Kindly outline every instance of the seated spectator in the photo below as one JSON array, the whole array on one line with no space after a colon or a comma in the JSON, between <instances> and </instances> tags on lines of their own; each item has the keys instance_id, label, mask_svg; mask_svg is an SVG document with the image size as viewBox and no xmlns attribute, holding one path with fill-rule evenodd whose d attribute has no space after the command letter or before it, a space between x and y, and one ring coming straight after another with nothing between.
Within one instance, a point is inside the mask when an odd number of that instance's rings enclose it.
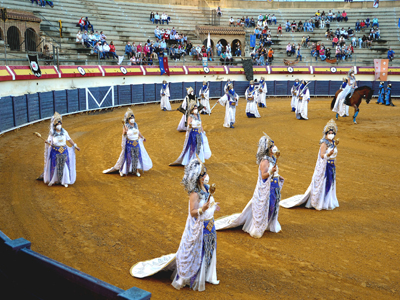
<instances>
[{"instance_id":1,"label":"seated spectator","mask_svg":"<svg viewBox=\"0 0 400 300\"><path fill-rule=\"evenodd\" d=\"M235 24L235 22L232 16L229 21L229 26L233 25L234 27Z\"/></svg>"},{"instance_id":2,"label":"seated spectator","mask_svg":"<svg viewBox=\"0 0 400 300\"><path fill-rule=\"evenodd\" d=\"M345 22L349 21L348 20L347 13L344 11L343 10L342 17Z\"/></svg>"},{"instance_id":3,"label":"seated spectator","mask_svg":"<svg viewBox=\"0 0 400 300\"><path fill-rule=\"evenodd\" d=\"M330 29L330 20L328 19L325 20L325 26L328 28L326 29Z\"/></svg>"},{"instance_id":4,"label":"seated spectator","mask_svg":"<svg viewBox=\"0 0 400 300\"><path fill-rule=\"evenodd\" d=\"M277 22L276 18L277 17L273 14L271 18L271 24L273 21L275 26Z\"/></svg>"},{"instance_id":5,"label":"seated spectator","mask_svg":"<svg viewBox=\"0 0 400 300\"><path fill-rule=\"evenodd\" d=\"M34 3L35 1L38 6L41 4L40 0L31 0L32 5L34 5Z\"/></svg>"},{"instance_id":6,"label":"seated spectator","mask_svg":"<svg viewBox=\"0 0 400 300\"><path fill-rule=\"evenodd\" d=\"M377 19L376 15L372 21L372 27L376 27L374 26L379 27L378 17Z\"/></svg>"},{"instance_id":7,"label":"seated spectator","mask_svg":"<svg viewBox=\"0 0 400 300\"><path fill-rule=\"evenodd\" d=\"M158 26L157 26L155 30L154 31L154 35L157 39L161 40L162 38L160 30Z\"/></svg>"},{"instance_id":8,"label":"seated spectator","mask_svg":"<svg viewBox=\"0 0 400 300\"><path fill-rule=\"evenodd\" d=\"M299 32L303 31L303 24L301 20L300 20L298 24L297 31Z\"/></svg>"},{"instance_id":9,"label":"seated spectator","mask_svg":"<svg viewBox=\"0 0 400 300\"><path fill-rule=\"evenodd\" d=\"M155 17L154 19L155 15L154 12L151 12L150 15L150 20L154 25L155 21Z\"/></svg>"},{"instance_id":10,"label":"seated spectator","mask_svg":"<svg viewBox=\"0 0 400 300\"><path fill-rule=\"evenodd\" d=\"M222 50L222 46L221 41L219 41L216 46L217 52L217 53L218 58L221 54Z\"/></svg>"},{"instance_id":11,"label":"seated spectator","mask_svg":"<svg viewBox=\"0 0 400 300\"><path fill-rule=\"evenodd\" d=\"M239 27L241 26L241 20L239 17L236 22L236 26Z\"/></svg>"},{"instance_id":12,"label":"seated spectator","mask_svg":"<svg viewBox=\"0 0 400 300\"><path fill-rule=\"evenodd\" d=\"M374 39L380 39L380 29L378 28L376 28L374 35Z\"/></svg>"},{"instance_id":13,"label":"seated spectator","mask_svg":"<svg viewBox=\"0 0 400 300\"><path fill-rule=\"evenodd\" d=\"M333 19L333 14L331 10L329 10L328 14L328 18L332 23Z\"/></svg>"},{"instance_id":14,"label":"seated spectator","mask_svg":"<svg viewBox=\"0 0 400 300\"><path fill-rule=\"evenodd\" d=\"M255 26L255 22L254 18L251 18L250 23L250 27L255 27L256 25Z\"/></svg>"},{"instance_id":15,"label":"seated spectator","mask_svg":"<svg viewBox=\"0 0 400 300\"><path fill-rule=\"evenodd\" d=\"M279 33L282 37L282 27L280 23L277 29L277 36L279 36Z\"/></svg>"},{"instance_id":16,"label":"seated spectator","mask_svg":"<svg viewBox=\"0 0 400 300\"><path fill-rule=\"evenodd\" d=\"M260 39L261 35L260 31L258 27L256 27L254 31L254 35L255 34L257 39Z\"/></svg>"},{"instance_id":17,"label":"seated spectator","mask_svg":"<svg viewBox=\"0 0 400 300\"><path fill-rule=\"evenodd\" d=\"M297 28L297 25L294 19L293 22L291 24L292 32L295 32Z\"/></svg>"},{"instance_id":18,"label":"seated spectator","mask_svg":"<svg viewBox=\"0 0 400 300\"><path fill-rule=\"evenodd\" d=\"M98 31L95 32L95 37L96 41L100 41L100 33L99 35Z\"/></svg>"},{"instance_id":19,"label":"seated spectator","mask_svg":"<svg viewBox=\"0 0 400 300\"><path fill-rule=\"evenodd\" d=\"M291 28L291 22L290 24L289 20L287 20L286 25L285 31L288 32L290 32Z\"/></svg>"},{"instance_id":20,"label":"seated spectator","mask_svg":"<svg viewBox=\"0 0 400 300\"><path fill-rule=\"evenodd\" d=\"M98 45L98 54L100 58L100 59L104 59L104 53L103 46L101 42L100 42L96 45Z\"/></svg>"},{"instance_id":21,"label":"seated spectator","mask_svg":"<svg viewBox=\"0 0 400 300\"><path fill-rule=\"evenodd\" d=\"M229 64L229 62L232 66L233 62L233 58L230 50L228 49L226 52L226 63Z\"/></svg>"},{"instance_id":22,"label":"seated spectator","mask_svg":"<svg viewBox=\"0 0 400 300\"><path fill-rule=\"evenodd\" d=\"M157 11L154 16L155 22L155 24L161 24L161 19L159 14L158 13Z\"/></svg>"},{"instance_id":23,"label":"seated spectator","mask_svg":"<svg viewBox=\"0 0 400 300\"><path fill-rule=\"evenodd\" d=\"M94 46L92 50L93 50L93 53L99 55L100 51L100 44L98 41L95 46Z\"/></svg>"},{"instance_id":24,"label":"seated spectator","mask_svg":"<svg viewBox=\"0 0 400 300\"><path fill-rule=\"evenodd\" d=\"M104 59L106 55L107 59L109 58L110 47L109 46L106 42L103 42L103 53L104 53L103 55Z\"/></svg>"},{"instance_id":25,"label":"seated spectator","mask_svg":"<svg viewBox=\"0 0 400 300\"><path fill-rule=\"evenodd\" d=\"M109 46L109 55L110 53L113 59L115 58L118 59L118 56L117 56L115 47L113 43L113 42L112 40Z\"/></svg>"},{"instance_id":26,"label":"seated spectator","mask_svg":"<svg viewBox=\"0 0 400 300\"><path fill-rule=\"evenodd\" d=\"M223 51L220 56L220 60L224 66L225 62L226 64L226 55Z\"/></svg>"},{"instance_id":27,"label":"seated spectator","mask_svg":"<svg viewBox=\"0 0 400 300\"><path fill-rule=\"evenodd\" d=\"M332 15L332 21L337 21L337 17L335 12L333 12Z\"/></svg>"},{"instance_id":28,"label":"seated spectator","mask_svg":"<svg viewBox=\"0 0 400 300\"><path fill-rule=\"evenodd\" d=\"M310 22L306 23L308 24L307 31L309 31L313 32L313 24Z\"/></svg>"},{"instance_id":29,"label":"seated spectator","mask_svg":"<svg viewBox=\"0 0 400 300\"><path fill-rule=\"evenodd\" d=\"M339 45L338 47L337 45L336 50L336 58L338 62L341 58L342 56L342 51Z\"/></svg>"},{"instance_id":30,"label":"seated spectator","mask_svg":"<svg viewBox=\"0 0 400 300\"><path fill-rule=\"evenodd\" d=\"M246 16L245 23L245 25L247 28L250 27L250 20L248 16Z\"/></svg>"},{"instance_id":31,"label":"seated spectator","mask_svg":"<svg viewBox=\"0 0 400 300\"><path fill-rule=\"evenodd\" d=\"M306 42L306 38L304 35L302 38L301 45L302 47L306 47L307 43Z\"/></svg>"},{"instance_id":32,"label":"seated spectator","mask_svg":"<svg viewBox=\"0 0 400 300\"><path fill-rule=\"evenodd\" d=\"M330 47L329 49L328 47L325 53L326 59L331 59Z\"/></svg>"},{"instance_id":33,"label":"seated spectator","mask_svg":"<svg viewBox=\"0 0 400 300\"><path fill-rule=\"evenodd\" d=\"M137 47L136 56L136 58L142 58L142 54L143 48L140 42ZM164 39L162 43L161 41L161 45L160 43L162 49L165 49L166 47L166 46ZM163 43L164 41L164 44L165 48L163 48Z\"/></svg>"},{"instance_id":34,"label":"seated spectator","mask_svg":"<svg viewBox=\"0 0 400 300\"><path fill-rule=\"evenodd\" d=\"M362 45L365 49L367 46L367 39L366 35L363 35L362 40Z\"/></svg>"},{"instance_id":35,"label":"seated spectator","mask_svg":"<svg viewBox=\"0 0 400 300\"><path fill-rule=\"evenodd\" d=\"M242 52L241 54L241 47L240 42L237 42L236 44L236 48L235 55L236 57L241 56Z\"/></svg>"},{"instance_id":36,"label":"seated spectator","mask_svg":"<svg viewBox=\"0 0 400 300\"><path fill-rule=\"evenodd\" d=\"M82 35L83 45L85 47L90 47L89 38L88 33L87 35L87 31L84 31L84 34Z\"/></svg>"},{"instance_id":37,"label":"seated spectator","mask_svg":"<svg viewBox=\"0 0 400 300\"><path fill-rule=\"evenodd\" d=\"M270 63L272 62L274 57L273 56L274 52L271 47L270 49L269 47L268 54L268 62Z\"/></svg>"},{"instance_id":38,"label":"seated spectator","mask_svg":"<svg viewBox=\"0 0 400 300\"><path fill-rule=\"evenodd\" d=\"M144 57L148 57L146 58L150 57L150 48L148 44L146 43L145 42L143 49L143 53Z\"/></svg>"},{"instance_id":39,"label":"seated spectator","mask_svg":"<svg viewBox=\"0 0 400 300\"><path fill-rule=\"evenodd\" d=\"M325 20L323 19L321 19L320 23L320 27L322 30L325 26Z\"/></svg>"},{"instance_id":40,"label":"seated spectator","mask_svg":"<svg viewBox=\"0 0 400 300\"><path fill-rule=\"evenodd\" d=\"M132 56L130 59L130 65L136 65L136 60L135 56Z\"/></svg>"},{"instance_id":41,"label":"seated spectator","mask_svg":"<svg viewBox=\"0 0 400 300\"><path fill-rule=\"evenodd\" d=\"M366 26L364 20L361 20L360 24L361 30L365 30L364 29Z\"/></svg>"},{"instance_id":42,"label":"seated spectator","mask_svg":"<svg viewBox=\"0 0 400 300\"><path fill-rule=\"evenodd\" d=\"M370 25L370 20L368 16L365 21L365 24L368 29Z\"/></svg>"},{"instance_id":43,"label":"seated spectator","mask_svg":"<svg viewBox=\"0 0 400 300\"><path fill-rule=\"evenodd\" d=\"M190 54L193 47L192 43L189 41L186 47L186 51L187 55L192 55Z\"/></svg>"},{"instance_id":44,"label":"seated spectator","mask_svg":"<svg viewBox=\"0 0 400 300\"><path fill-rule=\"evenodd\" d=\"M298 44L297 49L297 55L296 60L300 59L300 61L302 61L301 48L300 44Z\"/></svg>"},{"instance_id":45,"label":"seated spectator","mask_svg":"<svg viewBox=\"0 0 400 300\"><path fill-rule=\"evenodd\" d=\"M367 36L366 42L367 48L371 49L372 47L372 43L373 39L372 36Z\"/></svg>"},{"instance_id":46,"label":"seated spectator","mask_svg":"<svg viewBox=\"0 0 400 300\"><path fill-rule=\"evenodd\" d=\"M101 42L105 42L107 37L105 35L102 30L100 33L100 40Z\"/></svg>"},{"instance_id":47,"label":"seated spectator","mask_svg":"<svg viewBox=\"0 0 400 300\"><path fill-rule=\"evenodd\" d=\"M94 47L95 43L96 45L97 40L96 40L94 35L92 31L88 36L88 42L90 45L90 47Z\"/></svg>"},{"instance_id":48,"label":"seated spectator","mask_svg":"<svg viewBox=\"0 0 400 300\"><path fill-rule=\"evenodd\" d=\"M82 45L83 47L84 45L84 40L83 42L81 31L78 31L76 37L76 43L81 43Z\"/></svg>"},{"instance_id":49,"label":"seated spectator","mask_svg":"<svg viewBox=\"0 0 400 300\"><path fill-rule=\"evenodd\" d=\"M202 49L201 45L198 45L195 50L196 50L196 58L197 60L201 60L202 54Z\"/></svg>"},{"instance_id":50,"label":"seated spectator","mask_svg":"<svg viewBox=\"0 0 400 300\"><path fill-rule=\"evenodd\" d=\"M220 17L222 16L222 12L220 6L218 6L218 8L216 10L217 16Z\"/></svg>"},{"instance_id":51,"label":"seated spectator","mask_svg":"<svg viewBox=\"0 0 400 300\"><path fill-rule=\"evenodd\" d=\"M323 61L326 59L325 50L326 49L320 49L319 54L319 56L322 62Z\"/></svg>"},{"instance_id":52,"label":"seated spectator","mask_svg":"<svg viewBox=\"0 0 400 300\"><path fill-rule=\"evenodd\" d=\"M359 20L357 20L355 24L355 31L358 32L361 30L361 24Z\"/></svg>"},{"instance_id":53,"label":"seated spectator","mask_svg":"<svg viewBox=\"0 0 400 300\"><path fill-rule=\"evenodd\" d=\"M338 43L338 38L339 37L335 36L334 37L332 40L332 47L334 48Z\"/></svg>"},{"instance_id":54,"label":"seated spectator","mask_svg":"<svg viewBox=\"0 0 400 300\"><path fill-rule=\"evenodd\" d=\"M387 58L391 61L395 58L394 57L395 52L391 49L393 48L389 47L389 50L387 54Z\"/></svg>"},{"instance_id":55,"label":"seated spectator","mask_svg":"<svg viewBox=\"0 0 400 300\"><path fill-rule=\"evenodd\" d=\"M201 55L202 59L203 57L207 57L207 53L205 45L202 45L201 50Z\"/></svg>"},{"instance_id":56,"label":"seated spectator","mask_svg":"<svg viewBox=\"0 0 400 300\"><path fill-rule=\"evenodd\" d=\"M351 40L351 44L354 46L357 46L357 40L356 36L353 36Z\"/></svg>"},{"instance_id":57,"label":"seated spectator","mask_svg":"<svg viewBox=\"0 0 400 300\"><path fill-rule=\"evenodd\" d=\"M127 42L129 43L126 43L125 48L125 54L128 55L128 58L131 58L133 55L131 43Z\"/></svg>"},{"instance_id":58,"label":"seated spectator","mask_svg":"<svg viewBox=\"0 0 400 300\"><path fill-rule=\"evenodd\" d=\"M82 18L78 21L78 25L76 26L79 26L81 30L82 33L85 27L85 21L84 17L80 17Z\"/></svg>"},{"instance_id":59,"label":"seated spectator","mask_svg":"<svg viewBox=\"0 0 400 300\"><path fill-rule=\"evenodd\" d=\"M54 5L52 1L48 0L41 0L41 6L44 7L45 7L46 3L47 4L52 8L54 7Z\"/></svg>"},{"instance_id":60,"label":"seated spectator","mask_svg":"<svg viewBox=\"0 0 400 300\"><path fill-rule=\"evenodd\" d=\"M291 55L294 56L296 52L296 47L295 43L292 43L291 48Z\"/></svg>"},{"instance_id":61,"label":"seated spectator","mask_svg":"<svg viewBox=\"0 0 400 300\"><path fill-rule=\"evenodd\" d=\"M266 38L268 34L267 33L267 29L265 26L262 31L262 37Z\"/></svg>"},{"instance_id":62,"label":"seated spectator","mask_svg":"<svg viewBox=\"0 0 400 300\"><path fill-rule=\"evenodd\" d=\"M342 20L342 15L340 11L339 10L336 16L338 22L341 22Z\"/></svg>"},{"instance_id":63,"label":"seated spectator","mask_svg":"<svg viewBox=\"0 0 400 300\"><path fill-rule=\"evenodd\" d=\"M164 11L162 15L161 16L161 20L163 25L165 21L166 22L168 26L169 22L168 20L168 16Z\"/></svg>"},{"instance_id":64,"label":"seated spectator","mask_svg":"<svg viewBox=\"0 0 400 300\"><path fill-rule=\"evenodd\" d=\"M348 28L347 32L348 36L349 37L353 37L354 35L354 30L349 27Z\"/></svg>"},{"instance_id":65,"label":"seated spectator","mask_svg":"<svg viewBox=\"0 0 400 300\"><path fill-rule=\"evenodd\" d=\"M92 24L90 22L88 18L89 17L86 17L85 22L85 30L89 32L89 28L93 34L94 32L94 28Z\"/></svg>"}]
</instances>

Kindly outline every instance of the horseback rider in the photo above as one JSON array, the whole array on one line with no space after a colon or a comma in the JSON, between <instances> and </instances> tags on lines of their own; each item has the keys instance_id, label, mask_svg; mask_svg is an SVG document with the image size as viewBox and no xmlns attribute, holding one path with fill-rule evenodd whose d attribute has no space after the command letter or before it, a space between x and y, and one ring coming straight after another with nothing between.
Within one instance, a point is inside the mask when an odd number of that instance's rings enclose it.
<instances>
[{"instance_id":1,"label":"horseback rider","mask_svg":"<svg viewBox=\"0 0 400 300\"><path fill-rule=\"evenodd\" d=\"M350 97L352 96L354 92L357 87L356 79L354 73L355 75L354 68L351 68L348 73L348 84L350 85L351 89L350 94L351 92ZM346 114L347 116L347 113Z\"/></svg>"}]
</instances>

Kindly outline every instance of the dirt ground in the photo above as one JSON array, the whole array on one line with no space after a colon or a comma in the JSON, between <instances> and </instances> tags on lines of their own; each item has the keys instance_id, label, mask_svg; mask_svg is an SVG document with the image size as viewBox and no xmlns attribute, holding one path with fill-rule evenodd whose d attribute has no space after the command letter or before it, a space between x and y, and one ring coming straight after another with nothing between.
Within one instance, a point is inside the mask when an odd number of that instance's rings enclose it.
<instances>
[{"instance_id":1,"label":"dirt ground","mask_svg":"<svg viewBox=\"0 0 400 300\"><path fill-rule=\"evenodd\" d=\"M400 200L399 171L400 102L394 100L395 108L375 104L374 98L368 106L363 100L358 118L359 125L353 125L351 118L341 118L338 122L340 143L337 164L337 195L340 207L332 211L317 211L305 208L281 209L278 216L283 230L278 234L266 232L260 240L252 238L240 228L218 232L217 265L219 285L207 284L205 293L193 292L188 288L178 291L171 286L170 273L165 272L143 279L130 277L129 268L137 262L176 252L186 222L188 197L180 184L184 168L167 166L180 155L185 135L175 130L182 115L179 111L162 112L156 104L132 107L141 132L147 139L145 146L155 166L141 177L131 176L122 178L117 174L102 174L102 170L112 167L119 156L122 130L121 120L126 108L121 108L105 113L64 117L63 125L81 149L77 156L77 182L68 188L58 186L48 187L43 182L34 180L43 170L43 143L31 133L37 131L47 137L49 120L1 136L0 144L0 229L11 238L23 237L32 242L32 249L38 252L124 289L135 286L151 292L154 299L286 299L400 299ZM224 108L218 105L211 116L202 116L213 156L206 162L211 182L217 184L216 201L220 202L221 210L215 218L241 211L251 198L257 181L257 168L255 157L258 141L264 131L271 136L281 151L280 173L285 179L281 199L305 192L312 178L324 125L334 116L327 98L312 98L309 105L309 121L299 121L291 111L289 98L268 98L268 108L260 109L261 119L248 119L245 115L245 101L241 100L237 112L236 129L223 128ZM179 104L175 103L171 105L175 110Z\"/></svg>"}]
</instances>

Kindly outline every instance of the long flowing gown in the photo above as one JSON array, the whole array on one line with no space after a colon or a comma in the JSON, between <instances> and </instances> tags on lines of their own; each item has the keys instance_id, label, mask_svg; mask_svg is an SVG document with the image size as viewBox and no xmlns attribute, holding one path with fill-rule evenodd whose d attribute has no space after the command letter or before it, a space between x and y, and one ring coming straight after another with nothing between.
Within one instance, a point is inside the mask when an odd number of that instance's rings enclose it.
<instances>
[{"instance_id":1,"label":"long flowing gown","mask_svg":"<svg viewBox=\"0 0 400 300\"><path fill-rule=\"evenodd\" d=\"M291 106L292 110L296 111L295 110L297 106L298 101L297 94L299 86L300 85L295 86L295 84L291 89L292 98L291 102Z\"/></svg>"},{"instance_id":2,"label":"long flowing gown","mask_svg":"<svg viewBox=\"0 0 400 300\"><path fill-rule=\"evenodd\" d=\"M310 99L309 91L308 87L303 93L302 98L301 100L298 96L297 99L297 105L295 113L296 113L296 118L299 119L303 118L304 119L308 120L308 103Z\"/></svg>"},{"instance_id":3,"label":"long flowing gown","mask_svg":"<svg viewBox=\"0 0 400 300\"><path fill-rule=\"evenodd\" d=\"M264 107L266 107L266 103L267 87L267 83L265 82L261 83L263 84L258 85L257 90L257 103L261 103ZM261 93L259 90L260 88L262 91Z\"/></svg>"},{"instance_id":4,"label":"long flowing gown","mask_svg":"<svg viewBox=\"0 0 400 300\"><path fill-rule=\"evenodd\" d=\"M56 183L59 183L63 185L67 185L74 184L76 180L76 168L75 147L68 147L65 142L71 139L68 133L65 129L62 129L61 134L56 133L53 135L49 134L47 140L52 146L45 144L44 159L44 173L39 177L43 177L43 181L50 186Z\"/></svg>"},{"instance_id":5,"label":"long flowing gown","mask_svg":"<svg viewBox=\"0 0 400 300\"><path fill-rule=\"evenodd\" d=\"M243 230L255 238L261 238L263 234L266 230L277 233L281 230L281 227L278 220L280 193L283 186L284 179L278 175L275 177L269 176L266 181L263 180L260 168L259 167L257 184L252 198L248 203L241 213L237 213L232 215L219 218L214 222L217 230L233 228L243 225ZM268 168L271 170L275 164L271 161ZM275 174L278 174L278 168Z\"/></svg>"},{"instance_id":6,"label":"long flowing gown","mask_svg":"<svg viewBox=\"0 0 400 300\"><path fill-rule=\"evenodd\" d=\"M171 106L169 101L170 95L169 87L167 84L165 88L163 87L161 88L160 93L161 98L160 105L161 109L171 110Z\"/></svg>"},{"instance_id":7,"label":"long flowing gown","mask_svg":"<svg viewBox=\"0 0 400 300\"><path fill-rule=\"evenodd\" d=\"M211 110L209 102L209 89L207 85L207 87L204 91L203 87L200 89L199 94L200 102L204 107L203 111L210 114ZM203 94L203 98L202 96Z\"/></svg>"},{"instance_id":8,"label":"long flowing gown","mask_svg":"<svg viewBox=\"0 0 400 300\"><path fill-rule=\"evenodd\" d=\"M342 117L345 115L347 115L349 110L349 106L348 106L344 103L347 95L351 92L351 87L348 83L345 88L340 92L337 98L333 109L332 110L332 111L337 113Z\"/></svg>"},{"instance_id":9,"label":"long flowing gown","mask_svg":"<svg viewBox=\"0 0 400 300\"><path fill-rule=\"evenodd\" d=\"M205 281L214 284L218 284L216 269L216 254L217 242L214 221L214 214L216 207L214 198L210 195L210 207L201 215L193 218L190 213L190 203L189 201L188 216L178 251L176 253L165 255L161 257L135 264L130 270L130 274L135 277L140 278L148 277L161 271L173 270L172 279L172 285L178 290L188 285L194 290L201 291L205 291ZM208 192L209 186L205 185L207 192L200 190L199 195L200 201L197 208L202 207L206 202L208 198Z\"/></svg>"},{"instance_id":10,"label":"long flowing gown","mask_svg":"<svg viewBox=\"0 0 400 300\"><path fill-rule=\"evenodd\" d=\"M180 155L176 161L170 164L170 166L174 166L185 165L189 163L193 158L196 158L196 152L202 162L205 162L205 159L209 159L211 156L211 152L207 137L205 133L201 131L201 118L199 114L195 115L191 115L192 119L192 128L188 127L186 133L183 149Z\"/></svg>"},{"instance_id":11,"label":"long flowing gown","mask_svg":"<svg viewBox=\"0 0 400 300\"><path fill-rule=\"evenodd\" d=\"M336 196L336 173L335 162L337 154L337 147L325 139L321 140L329 146L325 153L329 153L334 148L334 154L328 158L327 157L321 158L320 154L321 150L319 152L317 161L311 183L305 193L301 195L296 195L281 201L280 205L286 208L290 208L304 204L306 208L314 208L317 210L332 210L340 205Z\"/></svg>"},{"instance_id":12,"label":"long flowing gown","mask_svg":"<svg viewBox=\"0 0 400 300\"><path fill-rule=\"evenodd\" d=\"M225 113L224 122L223 126L229 128L232 122L234 124L235 122L236 108L238 104L239 96L235 93L234 97L227 93L218 100L218 101L221 105L225 107Z\"/></svg>"},{"instance_id":13,"label":"long flowing gown","mask_svg":"<svg viewBox=\"0 0 400 300\"><path fill-rule=\"evenodd\" d=\"M118 171L123 175L127 175L128 173L132 172L136 173L134 169L138 170L147 171L151 169L153 165L152 161L145 148L141 137L136 140L129 140L126 135L122 135L122 139L121 146L122 149L119 157L116 163L113 167L103 171L104 174L110 173ZM136 127L137 131L139 129Z\"/></svg>"},{"instance_id":14,"label":"long flowing gown","mask_svg":"<svg viewBox=\"0 0 400 300\"><path fill-rule=\"evenodd\" d=\"M247 87L245 94L247 102L246 107L246 114L250 117L260 118L261 117L258 110L256 100L256 91L254 88L251 92L249 87L248 89Z\"/></svg>"}]
</instances>

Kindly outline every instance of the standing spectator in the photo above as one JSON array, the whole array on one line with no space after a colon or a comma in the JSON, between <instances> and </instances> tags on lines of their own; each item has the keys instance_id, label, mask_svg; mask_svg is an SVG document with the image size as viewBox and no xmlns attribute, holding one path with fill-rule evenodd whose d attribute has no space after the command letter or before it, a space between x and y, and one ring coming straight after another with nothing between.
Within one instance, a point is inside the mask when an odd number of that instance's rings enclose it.
<instances>
[{"instance_id":1,"label":"standing spectator","mask_svg":"<svg viewBox=\"0 0 400 300\"><path fill-rule=\"evenodd\" d=\"M94 33L94 29L92 24L90 22L88 18L89 17L86 17L85 22L85 30L89 32L89 28L93 34Z\"/></svg>"},{"instance_id":2,"label":"standing spectator","mask_svg":"<svg viewBox=\"0 0 400 300\"><path fill-rule=\"evenodd\" d=\"M297 51L297 55L296 59L297 61L300 57L300 61L302 61L301 48L300 44L298 44Z\"/></svg>"},{"instance_id":3,"label":"standing spectator","mask_svg":"<svg viewBox=\"0 0 400 300\"><path fill-rule=\"evenodd\" d=\"M280 23L277 29L277 36L279 36L279 32L282 37L282 27Z\"/></svg>"},{"instance_id":4,"label":"standing spectator","mask_svg":"<svg viewBox=\"0 0 400 300\"><path fill-rule=\"evenodd\" d=\"M116 54L116 50L112 40L109 46L110 49L109 52L112 56L113 60L114 58L118 59L118 56Z\"/></svg>"},{"instance_id":5,"label":"standing spectator","mask_svg":"<svg viewBox=\"0 0 400 300\"><path fill-rule=\"evenodd\" d=\"M268 53L268 62L271 63L272 63L273 59L274 50L273 52L272 48L269 48Z\"/></svg>"},{"instance_id":6,"label":"standing spectator","mask_svg":"<svg viewBox=\"0 0 400 300\"><path fill-rule=\"evenodd\" d=\"M213 61L213 52L211 47L208 47L207 50L207 58L211 61Z\"/></svg>"},{"instance_id":7,"label":"standing spectator","mask_svg":"<svg viewBox=\"0 0 400 300\"><path fill-rule=\"evenodd\" d=\"M150 14L150 20L154 25L155 21L155 17L154 19L155 15L152 11Z\"/></svg>"},{"instance_id":8,"label":"standing spectator","mask_svg":"<svg viewBox=\"0 0 400 300\"><path fill-rule=\"evenodd\" d=\"M218 8L216 10L217 16L220 17L222 16L222 12L220 6L218 6Z\"/></svg>"},{"instance_id":9,"label":"standing spectator","mask_svg":"<svg viewBox=\"0 0 400 300\"><path fill-rule=\"evenodd\" d=\"M84 17L80 17L82 18L78 21L78 25L81 29L81 32L83 32L85 25L85 21Z\"/></svg>"},{"instance_id":10,"label":"standing spectator","mask_svg":"<svg viewBox=\"0 0 400 300\"><path fill-rule=\"evenodd\" d=\"M241 56L241 46L239 40L236 44L236 48L235 55L236 57Z\"/></svg>"},{"instance_id":11,"label":"standing spectator","mask_svg":"<svg viewBox=\"0 0 400 300\"><path fill-rule=\"evenodd\" d=\"M390 46L388 53L387 54L387 58L391 61L394 59L394 55L395 53Z\"/></svg>"}]
</instances>

